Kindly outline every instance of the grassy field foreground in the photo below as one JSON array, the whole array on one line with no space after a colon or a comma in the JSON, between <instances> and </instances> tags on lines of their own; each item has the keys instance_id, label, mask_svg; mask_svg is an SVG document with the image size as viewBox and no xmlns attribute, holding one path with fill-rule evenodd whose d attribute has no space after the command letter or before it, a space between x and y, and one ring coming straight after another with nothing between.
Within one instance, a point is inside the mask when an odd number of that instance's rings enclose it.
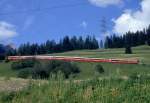
<instances>
[{"instance_id":1,"label":"grassy field foreground","mask_svg":"<svg viewBox=\"0 0 150 103\"><path fill-rule=\"evenodd\" d=\"M150 77L146 76L142 76L136 77L138 76L133 76L128 79L118 79L120 78L114 79L115 78L103 79L95 78L90 80L84 81L71 81L73 80L66 81L61 78L63 77L59 77L56 81L56 79L51 79L48 81L44 83L40 82L41 81L37 82L36 83L31 81L27 87L21 91L15 92L4 92L0 94L0 102L3 103L149 103L150 101Z\"/></svg>"}]
</instances>

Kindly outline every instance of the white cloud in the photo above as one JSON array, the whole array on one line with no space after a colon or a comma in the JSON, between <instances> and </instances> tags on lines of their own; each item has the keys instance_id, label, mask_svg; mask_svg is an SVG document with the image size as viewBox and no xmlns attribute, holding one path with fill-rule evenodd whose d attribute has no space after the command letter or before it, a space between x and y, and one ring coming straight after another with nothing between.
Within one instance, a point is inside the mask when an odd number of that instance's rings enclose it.
<instances>
[{"instance_id":1,"label":"white cloud","mask_svg":"<svg viewBox=\"0 0 150 103\"><path fill-rule=\"evenodd\" d=\"M136 32L138 30L143 30L143 28L147 28L145 27L149 26L150 22L150 0L145 0L141 1L141 9L136 11L128 10L130 9L126 10L125 11L121 16L114 20L112 21L116 24L115 25L113 29L114 32L122 35L123 34L129 31L134 32Z\"/></svg>"},{"instance_id":2,"label":"white cloud","mask_svg":"<svg viewBox=\"0 0 150 103\"><path fill-rule=\"evenodd\" d=\"M88 24L86 21L84 21L79 25L85 29L87 28Z\"/></svg>"},{"instance_id":3,"label":"white cloud","mask_svg":"<svg viewBox=\"0 0 150 103\"><path fill-rule=\"evenodd\" d=\"M99 7L106 7L110 5L116 5L121 4L123 0L88 0L90 3Z\"/></svg>"},{"instance_id":4,"label":"white cloud","mask_svg":"<svg viewBox=\"0 0 150 103\"><path fill-rule=\"evenodd\" d=\"M0 41L4 40L9 39L17 35L16 29L15 26L4 21L0 21Z\"/></svg>"}]
</instances>

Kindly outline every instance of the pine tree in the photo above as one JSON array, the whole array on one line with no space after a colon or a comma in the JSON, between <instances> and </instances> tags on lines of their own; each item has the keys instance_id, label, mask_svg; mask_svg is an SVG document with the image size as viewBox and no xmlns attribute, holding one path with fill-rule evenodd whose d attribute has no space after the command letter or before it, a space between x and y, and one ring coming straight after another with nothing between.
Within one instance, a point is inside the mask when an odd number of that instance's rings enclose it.
<instances>
[{"instance_id":1,"label":"pine tree","mask_svg":"<svg viewBox=\"0 0 150 103\"><path fill-rule=\"evenodd\" d=\"M76 36L73 36L70 41L71 45L72 45L72 49L75 50L76 50L80 47L77 46L79 46L77 42L78 42Z\"/></svg>"},{"instance_id":2,"label":"pine tree","mask_svg":"<svg viewBox=\"0 0 150 103\"><path fill-rule=\"evenodd\" d=\"M85 45L84 47L85 44L85 42L82 37L83 36L80 36L77 42L78 42L78 48L79 50L84 49Z\"/></svg>"},{"instance_id":3,"label":"pine tree","mask_svg":"<svg viewBox=\"0 0 150 103\"><path fill-rule=\"evenodd\" d=\"M72 50L72 46L70 40L71 39L67 36L65 36L63 40L63 50L66 51Z\"/></svg>"},{"instance_id":4,"label":"pine tree","mask_svg":"<svg viewBox=\"0 0 150 103\"><path fill-rule=\"evenodd\" d=\"M1 44L0 45L0 60L4 60L5 59L5 55L6 51L5 50L5 46Z\"/></svg>"},{"instance_id":5,"label":"pine tree","mask_svg":"<svg viewBox=\"0 0 150 103\"><path fill-rule=\"evenodd\" d=\"M127 45L129 46L126 46L125 50L125 54L132 54L132 51L131 46Z\"/></svg>"}]
</instances>

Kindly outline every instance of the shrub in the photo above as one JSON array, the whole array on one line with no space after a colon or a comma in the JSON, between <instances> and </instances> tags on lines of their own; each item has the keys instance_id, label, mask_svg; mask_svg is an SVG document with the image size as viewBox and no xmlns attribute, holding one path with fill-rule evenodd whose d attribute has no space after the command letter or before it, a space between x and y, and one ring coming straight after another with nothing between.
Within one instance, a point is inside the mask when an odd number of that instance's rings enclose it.
<instances>
[{"instance_id":1,"label":"shrub","mask_svg":"<svg viewBox=\"0 0 150 103\"><path fill-rule=\"evenodd\" d=\"M14 70L18 70L23 68L22 67L20 63L21 62L14 62L11 64L11 68Z\"/></svg>"},{"instance_id":2,"label":"shrub","mask_svg":"<svg viewBox=\"0 0 150 103\"><path fill-rule=\"evenodd\" d=\"M130 46L127 46L125 49L125 53L128 54L132 54L132 50Z\"/></svg>"},{"instance_id":3,"label":"shrub","mask_svg":"<svg viewBox=\"0 0 150 103\"><path fill-rule=\"evenodd\" d=\"M12 65L11 66L13 70L20 70L18 74L18 77L22 78L26 78L31 75L32 77L32 78L36 79L40 78L41 79L45 79L49 78L50 74L57 74L59 71L63 73L66 78L70 78L68 77L72 74L76 74L80 72L79 68L76 65L69 62L59 61L42 62L39 62L31 60L27 60L23 61L19 61L12 63Z\"/></svg>"},{"instance_id":4,"label":"shrub","mask_svg":"<svg viewBox=\"0 0 150 103\"><path fill-rule=\"evenodd\" d=\"M30 68L34 67L34 65L36 61L32 60L24 60L20 61L17 61L12 63L11 68L14 70L18 70L26 68Z\"/></svg>"},{"instance_id":5,"label":"shrub","mask_svg":"<svg viewBox=\"0 0 150 103\"><path fill-rule=\"evenodd\" d=\"M79 73L80 71L78 67L74 64L68 63L62 63L62 65L61 65L57 67L56 67L54 72L57 73L59 71L60 71L64 74L65 78L69 78L69 75Z\"/></svg>"},{"instance_id":6,"label":"shrub","mask_svg":"<svg viewBox=\"0 0 150 103\"><path fill-rule=\"evenodd\" d=\"M32 77L35 78L39 78L43 79L45 78L49 78L49 75L52 74L57 74L59 71L63 73L66 78L70 78L68 77L72 74L75 74L80 72L79 68L74 64L68 62L60 61L51 61L47 63L44 63L36 64L32 71Z\"/></svg>"},{"instance_id":7,"label":"shrub","mask_svg":"<svg viewBox=\"0 0 150 103\"><path fill-rule=\"evenodd\" d=\"M35 64L34 68L32 70L32 78L37 79L45 79L49 77L49 74L48 69L47 69L40 63L36 64Z\"/></svg>"},{"instance_id":8,"label":"shrub","mask_svg":"<svg viewBox=\"0 0 150 103\"><path fill-rule=\"evenodd\" d=\"M129 75L129 79L132 80L137 80L139 78L137 73L133 73Z\"/></svg>"},{"instance_id":9,"label":"shrub","mask_svg":"<svg viewBox=\"0 0 150 103\"><path fill-rule=\"evenodd\" d=\"M6 57L5 59L5 63L6 63L10 62Z\"/></svg>"},{"instance_id":10,"label":"shrub","mask_svg":"<svg viewBox=\"0 0 150 103\"><path fill-rule=\"evenodd\" d=\"M4 103L7 102L5 103L10 103L12 101L16 94L15 92L11 92L9 93L5 93L2 95L1 99Z\"/></svg>"},{"instance_id":11,"label":"shrub","mask_svg":"<svg viewBox=\"0 0 150 103\"><path fill-rule=\"evenodd\" d=\"M104 73L104 68L99 64L95 66L95 70L99 73L102 74L100 73Z\"/></svg>"},{"instance_id":12,"label":"shrub","mask_svg":"<svg viewBox=\"0 0 150 103\"><path fill-rule=\"evenodd\" d=\"M148 42L147 42L150 47L150 39L148 39Z\"/></svg>"},{"instance_id":13,"label":"shrub","mask_svg":"<svg viewBox=\"0 0 150 103\"><path fill-rule=\"evenodd\" d=\"M5 60L5 56L0 54L0 61L3 60Z\"/></svg>"},{"instance_id":14,"label":"shrub","mask_svg":"<svg viewBox=\"0 0 150 103\"><path fill-rule=\"evenodd\" d=\"M28 78L31 74L32 68L26 68L28 69L24 69L20 70L17 76L20 78L24 78L24 79Z\"/></svg>"}]
</instances>

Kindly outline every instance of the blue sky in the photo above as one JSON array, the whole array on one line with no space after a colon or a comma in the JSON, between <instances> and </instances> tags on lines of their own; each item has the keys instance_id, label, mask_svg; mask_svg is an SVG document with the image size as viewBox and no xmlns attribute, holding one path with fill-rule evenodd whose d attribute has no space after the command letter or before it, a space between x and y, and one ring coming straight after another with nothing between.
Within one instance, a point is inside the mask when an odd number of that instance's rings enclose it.
<instances>
[{"instance_id":1,"label":"blue sky","mask_svg":"<svg viewBox=\"0 0 150 103\"><path fill-rule=\"evenodd\" d=\"M142 0L144 1L138 0L0 0L0 42L5 43L13 43L16 45L20 45L21 43L30 42L32 43L36 42L40 43L45 41L49 39L53 39L58 40L66 35L71 36L75 35L78 36L95 35L97 39L103 39L107 35L114 33L118 35L122 35L129 30L134 32L139 29L146 27L150 24L150 20L146 19L150 17L150 8L146 5L150 5L150 0ZM101 19L105 16L107 23L107 34L101 34ZM139 18L143 16L145 18Z\"/></svg>"}]
</instances>

